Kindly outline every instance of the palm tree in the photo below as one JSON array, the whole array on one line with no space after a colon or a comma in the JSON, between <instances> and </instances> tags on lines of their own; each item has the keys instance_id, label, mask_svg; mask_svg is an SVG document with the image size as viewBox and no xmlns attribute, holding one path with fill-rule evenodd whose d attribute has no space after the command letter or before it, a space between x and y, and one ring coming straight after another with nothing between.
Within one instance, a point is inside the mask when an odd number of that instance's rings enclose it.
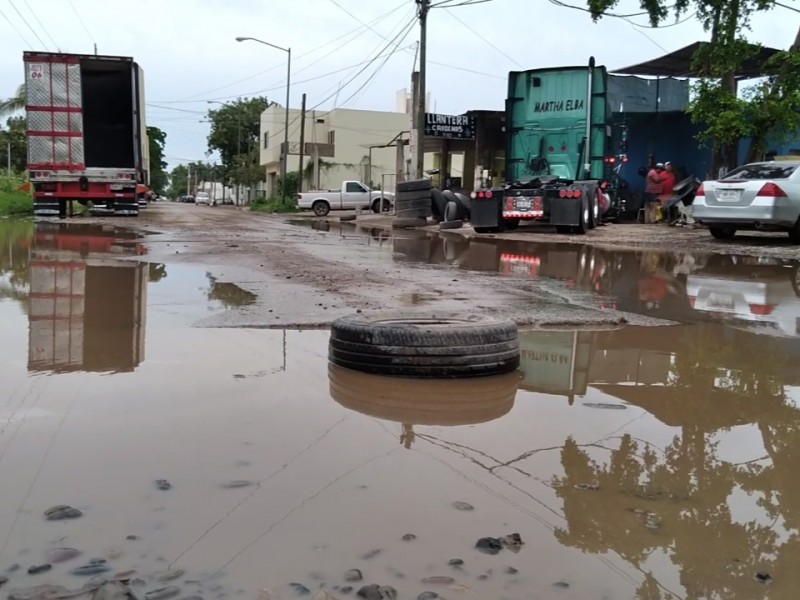
<instances>
[{"instance_id":1,"label":"palm tree","mask_svg":"<svg viewBox=\"0 0 800 600\"><path fill-rule=\"evenodd\" d=\"M0 101L0 117L10 115L25 108L26 102L25 85L23 82L17 89L14 96Z\"/></svg>"}]
</instances>

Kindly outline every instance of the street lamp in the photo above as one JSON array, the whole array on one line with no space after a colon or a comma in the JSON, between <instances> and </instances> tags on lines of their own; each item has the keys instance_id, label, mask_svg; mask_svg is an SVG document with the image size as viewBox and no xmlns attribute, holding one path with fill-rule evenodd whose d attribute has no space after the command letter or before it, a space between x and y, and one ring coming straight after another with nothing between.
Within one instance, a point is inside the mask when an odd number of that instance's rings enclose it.
<instances>
[{"instance_id":1,"label":"street lamp","mask_svg":"<svg viewBox=\"0 0 800 600\"><path fill-rule=\"evenodd\" d=\"M286 186L287 166L289 150L288 136L289 122L290 89L291 81L291 48L284 48L270 43L257 38L249 37L236 37L236 42L253 41L287 53L287 71L286 94L285 119L284 132L284 145L283 158L281 168L281 191L284 198L286 193Z\"/></svg>"}]
</instances>

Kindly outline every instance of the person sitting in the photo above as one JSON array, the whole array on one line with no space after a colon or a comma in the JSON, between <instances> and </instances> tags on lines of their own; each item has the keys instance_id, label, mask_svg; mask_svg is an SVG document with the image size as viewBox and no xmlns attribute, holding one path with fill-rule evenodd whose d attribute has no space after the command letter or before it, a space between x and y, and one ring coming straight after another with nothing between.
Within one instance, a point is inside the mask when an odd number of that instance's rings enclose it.
<instances>
[{"instance_id":1,"label":"person sitting","mask_svg":"<svg viewBox=\"0 0 800 600\"><path fill-rule=\"evenodd\" d=\"M645 223L655 223L659 204L659 198L663 191L663 185L665 178L664 173L665 165L662 163L657 163L647 174L646 178L645 197Z\"/></svg>"}]
</instances>

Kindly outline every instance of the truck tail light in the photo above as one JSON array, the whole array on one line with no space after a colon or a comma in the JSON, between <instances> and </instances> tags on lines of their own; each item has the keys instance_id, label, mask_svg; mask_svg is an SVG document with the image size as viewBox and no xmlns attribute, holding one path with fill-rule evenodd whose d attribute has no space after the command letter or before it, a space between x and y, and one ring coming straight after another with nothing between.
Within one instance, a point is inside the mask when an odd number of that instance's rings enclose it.
<instances>
[{"instance_id":1,"label":"truck tail light","mask_svg":"<svg viewBox=\"0 0 800 600\"><path fill-rule=\"evenodd\" d=\"M514 203L512 199L511 198L507 198L509 199L506 199L506 210L511 211L515 210L514 209Z\"/></svg>"},{"instance_id":2,"label":"truck tail light","mask_svg":"<svg viewBox=\"0 0 800 600\"><path fill-rule=\"evenodd\" d=\"M695 197L704 197L704 188L702 182L695 192Z\"/></svg>"},{"instance_id":3,"label":"truck tail light","mask_svg":"<svg viewBox=\"0 0 800 600\"><path fill-rule=\"evenodd\" d=\"M490 198L492 197L492 193L491 190L486 190L485 194L484 192L484 197L486 198Z\"/></svg>"},{"instance_id":4,"label":"truck tail light","mask_svg":"<svg viewBox=\"0 0 800 600\"><path fill-rule=\"evenodd\" d=\"M786 197L786 194L779 186L772 182L768 182L763 185L761 189L757 195L760 197L766 197L779 198Z\"/></svg>"},{"instance_id":5,"label":"truck tail light","mask_svg":"<svg viewBox=\"0 0 800 600\"><path fill-rule=\"evenodd\" d=\"M559 192L559 197L562 198L568 197L567 196L567 192L565 189L561 189Z\"/></svg>"},{"instance_id":6,"label":"truck tail light","mask_svg":"<svg viewBox=\"0 0 800 600\"><path fill-rule=\"evenodd\" d=\"M758 316L767 316L771 314L774 308L774 305L764 304L749 304L749 309L752 314Z\"/></svg>"}]
</instances>

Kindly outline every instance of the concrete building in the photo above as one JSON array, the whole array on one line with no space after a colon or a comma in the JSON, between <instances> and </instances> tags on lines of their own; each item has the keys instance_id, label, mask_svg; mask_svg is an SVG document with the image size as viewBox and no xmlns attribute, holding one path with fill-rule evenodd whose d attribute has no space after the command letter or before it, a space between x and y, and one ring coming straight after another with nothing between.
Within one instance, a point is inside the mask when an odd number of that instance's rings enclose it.
<instances>
[{"instance_id":1,"label":"concrete building","mask_svg":"<svg viewBox=\"0 0 800 600\"><path fill-rule=\"evenodd\" d=\"M397 167L397 147L380 147L392 144L399 137L408 141L409 116L401 112L368 111L338 108L327 111L306 111L304 134L305 144L303 162L306 171L302 190L317 188L338 188L343 180L359 180L375 188L380 187L383 175L387 188L394 189ZM285 108L274 102L261 114L260 163L266 172L265 192L268 197L277 194L279 189L281 150L284 139ZM300 167L300 151L301 110L289 109L289 147L287 172L296 172ZM312 154L315 148L319 158L319 168L317 173L308 172L314 161ZM410 159L407 148L404 148L404 163Z\"/></svg>"}]
</instances>

